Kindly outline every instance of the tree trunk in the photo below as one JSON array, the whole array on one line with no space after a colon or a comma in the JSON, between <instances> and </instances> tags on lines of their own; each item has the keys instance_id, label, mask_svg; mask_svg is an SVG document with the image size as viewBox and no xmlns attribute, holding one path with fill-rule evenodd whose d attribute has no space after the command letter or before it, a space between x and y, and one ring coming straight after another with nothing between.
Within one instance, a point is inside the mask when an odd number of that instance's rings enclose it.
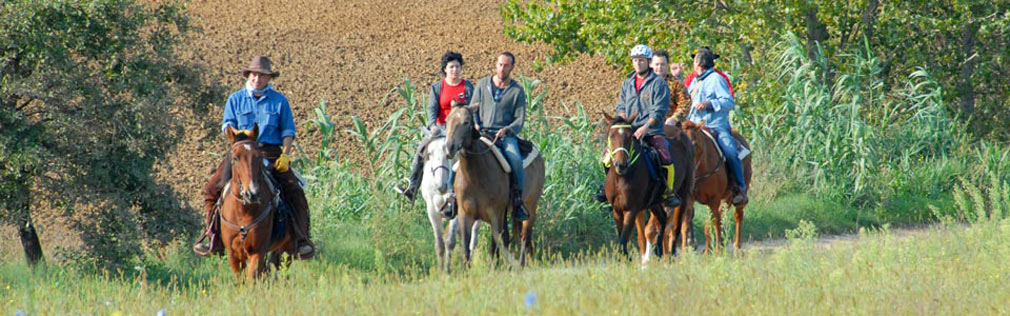
<instances>
[{"instance_id":1,"label":"tree trunk","mask_svg":"<svg viewBox=\"0 0 1010 316\"><path fill-rule=\"evenodd\" d=\"M872 40L874 29L874 25L876 20L878 7L879 7L879 0L868 0L867 6L862 17L863 32L864 38L868 41Z\"/></svg>"},{"instance_id":2,"label":"tree trunk","mask_svg":"<svg viewBox=\"0 0 1010 316\"><path fill-rule=\"evenodd\" d=\"M960 46L959 50L964 51L964 59L960 67L960 79L958 84L958 88L960 96L960 107L963 114L967 117L973 114L975 102L975 95L974 88L971 79L975 69L976 51L975 46L976 38L975 36L976 30L970 20L963 27L960 42Z\"/></svg>"},{"instance_id":3,"label":"tree trunk","mask_svg":"<svg viewBox=\"0 0 1010 316\"><path fill-rule=\"evenodd\" d=\"M34 266L40 263L44 262L44 258L40 242L35 228L29 214L24 221L20 224L18 229L22 246L24 250L27 262L30 266Z\"/></svg>"},{"instance_id":4,"label":"tree trunk","mask_svg":"<svg viewBox=\"0 0 1010 316\"><path fill-rule=\"evenodd\" d=\"M807 10L805 15L807 32L807 44L808 56L811 60L815 59L817 47L817 43L821 43L825 42L828 36L825 24L820 21L817 17L818 11L816 5L811 5Z\"/></svg>"}]
</instances>

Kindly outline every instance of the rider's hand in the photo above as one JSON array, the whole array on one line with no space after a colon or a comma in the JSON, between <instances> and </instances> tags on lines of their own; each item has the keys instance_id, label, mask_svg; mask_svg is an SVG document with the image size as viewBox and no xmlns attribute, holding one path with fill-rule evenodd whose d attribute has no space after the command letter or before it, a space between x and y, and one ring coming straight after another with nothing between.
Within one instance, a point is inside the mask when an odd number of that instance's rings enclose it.
<instances>
[{"instance_id":1,"label":"rider's hand","mask_svg":"<svg viewBox=\"0 0 1010 316\"><path fill-rule=\"evenodd\" d=\"M711 102L707 100L703 101L702 101L695 105L694 108L697 110L704 110L711 107Z\"/></svg>"},{"instance_id":2,"label":"rider's hand","mask_svg":"<svg viewBox=\"0 0 1010 316\"><path fill-rule=\"evenodd\" d=\"M287 155L282 153L275 161L275 170L276 170L283 173L289 171L290 159Z\"/></svg>"},{"instance_id":3,"label":"rider's hand","mask_svg":"<svg viewBox=\"0 0 1010 316\"><path fill-rule=\"evenodd\" d=\"M648 125L643 125L634 132L634 134L633 134L636 139L641 139L645 134L648 130Z\"/></svg>"},{"instance_id":4,"label":"rider's hand","mask_svg":"<svg viewBox=\"0 0 1010 316\"><path fill-rule=\"evenodd\" d=\"M507 135L507 129L501 129L496 133L495 138L496 140L500 140L505 138Z\"/></svg>"}]
</instances>

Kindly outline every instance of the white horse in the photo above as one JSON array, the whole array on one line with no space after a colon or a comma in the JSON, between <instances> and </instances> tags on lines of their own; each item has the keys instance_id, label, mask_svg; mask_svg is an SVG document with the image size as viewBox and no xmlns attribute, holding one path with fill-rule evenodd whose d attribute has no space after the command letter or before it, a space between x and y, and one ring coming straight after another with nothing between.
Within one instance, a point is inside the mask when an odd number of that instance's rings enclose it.
<instances>
[{"instance_id":1,"label":"white horse","mask_svg":"<svg viewBox=\"0 0 1010 316\"><path fill-rule=\"evenodd\" d=\"M450 261L450 253L455 248L457 224L455 218L449 222L449 232L443 236L443 220L447 219L442 212L443 208L447 208L452 191L452 185L449 181L450 176L449 172L453 162L445 154L445 137L438 137L431 141L427 146L424 154L425 160L420 188L421 195L425 201L429 220L432 226L435 240L435 249L440 268L449 271ZM472 229L472 239L469 243L471 253L476 248L480 222L476 222Z\"/></svg>"}]
</instances>

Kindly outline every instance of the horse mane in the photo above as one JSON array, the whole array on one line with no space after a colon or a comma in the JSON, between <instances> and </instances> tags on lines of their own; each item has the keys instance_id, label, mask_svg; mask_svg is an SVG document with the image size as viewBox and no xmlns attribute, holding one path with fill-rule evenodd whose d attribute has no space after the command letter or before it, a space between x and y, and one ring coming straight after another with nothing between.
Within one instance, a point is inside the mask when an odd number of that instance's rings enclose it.
<instances>
[{"instance_id":1,"label":"horse mane","mask_svg":"<svg viewBox=\"0 0 1010 316\"><path fill-rule=\"evenodd\" d=\"M681 127L685 129L693 129L695 130L700 129L704 127L704 125L690 121L683 121Z\"/></svg>"},{"instance_id":2,"label":"horse mane","mask_svg":"<svg viewBox=\"0 0 1010 316\"><path fill-rule=\"evenodd\" d=\"M248 140L252 140L252 138L248 135L244 133L236 133L234 136L234 143L238 143L239 142Z\"/></svg>"},{"instance_id":3,"label":"horse mane","mask_svg":"<svg viewBox=\"0 0 1010 316\"><path fill-rule=\"evenodd\" d=\"M625 117L621 116L617 116L619 117L615 117L611 122L611 125L626 124L630 124L633 122L628 121Z\"/></svg>"}]
</instances>

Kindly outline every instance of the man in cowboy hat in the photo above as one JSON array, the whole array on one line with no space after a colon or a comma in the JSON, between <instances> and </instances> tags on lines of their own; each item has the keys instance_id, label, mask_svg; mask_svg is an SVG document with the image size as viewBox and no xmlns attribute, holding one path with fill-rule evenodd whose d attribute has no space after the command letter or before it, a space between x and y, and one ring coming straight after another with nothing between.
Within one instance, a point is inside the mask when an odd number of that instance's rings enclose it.
<instances>
[{"instance_id":1,"label":"man in cowboy hat","mask_svg":"<svg viewBox=\"0 0 1010 316\"><path fill-rule=\"evenodd\" d=\"M289 169L291 145L296 135L296 128L289 103L286 97L274 89L268 82L279 76L279 72L272 71L270 59L264 56L258 56L253 58L248 67L241 70L246 79L245 88L234 92L227 100L223 117L222 132L229 126L241 130L252 130L254 125L259 126L258 146L263 155L271 163L268 167L274 177L280 184L284 201L292 207L294 218L294 229L299 257L306 258L313 257L315 249L309 239L309 222L308 205L298 177ZM216 206L225 185L230 180L230 150L203 190L205 205L207 231L193 247L194 251L201 256L223 253L223 246L220 239L218 219L215 215ZM203 239L209 239L209 243L202 243Z\"/></svg>"}]
</instances>

